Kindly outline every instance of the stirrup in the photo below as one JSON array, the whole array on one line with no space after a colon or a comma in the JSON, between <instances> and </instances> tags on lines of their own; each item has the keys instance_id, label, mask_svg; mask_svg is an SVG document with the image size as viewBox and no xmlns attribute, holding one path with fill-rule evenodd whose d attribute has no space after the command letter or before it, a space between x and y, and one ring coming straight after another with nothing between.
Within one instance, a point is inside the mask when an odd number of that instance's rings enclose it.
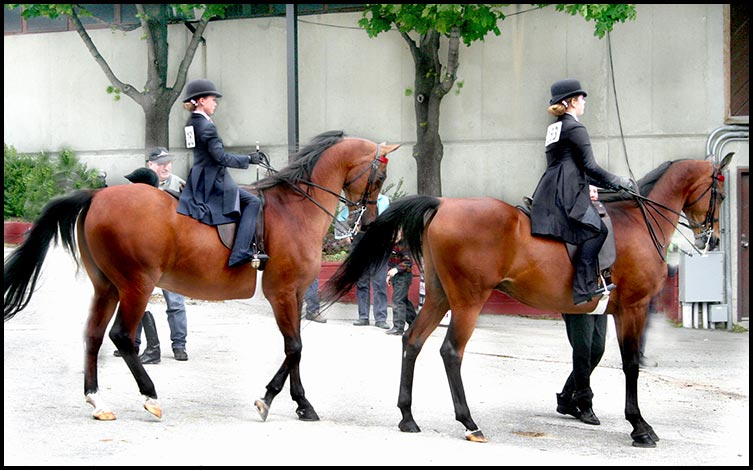
<instances>
[{"instance_id":1,"label":"stirrup","mask_svg":"<svg viewBox=\"0 0 753 470\"><path fill-rule=\"evenodd\" d=\"M601 282L601 287L600 287L594 291L594 294L602 294L605 292L610 292L617 287L615 284L611 282L611 275L610 277L610 281L608 282L604 277L600 271L599 275Z\"/></svg>"}]
</instances>

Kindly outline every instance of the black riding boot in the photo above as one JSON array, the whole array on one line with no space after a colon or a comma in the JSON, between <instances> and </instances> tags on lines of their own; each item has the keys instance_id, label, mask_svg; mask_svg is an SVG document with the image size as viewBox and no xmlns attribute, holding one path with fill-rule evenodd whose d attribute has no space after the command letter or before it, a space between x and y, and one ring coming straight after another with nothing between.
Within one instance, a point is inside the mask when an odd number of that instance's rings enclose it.
<instances>
[{"instance_id":1,"label":"black riding boot","mask_svg":"<svg viewBox=\"0 0 753 470\"><path fill-rule=\"evenodd\" d=\"M158 334L154 318L150 311L146 311L142 320L143 329L146 337L147 345L145 350L139 357L142 364L158 364L161 360L161 354Z\"/></svg>"},{"instance_id":2,"label":"black riding boot","mask_svg":"<svg viewBox=\"0 0 753 470\"><path fill-rule=\"evenodd\" d=\"M573 398L573 393L570 391L563 390L563 393L556 393L557 401L557 406L556 411L561 414L571 415L576 418L580 418L580 413L575 402Z\"/></svg>"},{"instance_id":3,"label":"black riding boot","mask_svg":"<svg viewBox=\"0 0 753 470\"><path fill-rule=\"evenodd\" d=\"M590 388L579 390L574 393L573 398L580 411L579 419L586 424L599 425L600 421L593 412L592 405L593 392Z\"/></svg>"}]
</instances>

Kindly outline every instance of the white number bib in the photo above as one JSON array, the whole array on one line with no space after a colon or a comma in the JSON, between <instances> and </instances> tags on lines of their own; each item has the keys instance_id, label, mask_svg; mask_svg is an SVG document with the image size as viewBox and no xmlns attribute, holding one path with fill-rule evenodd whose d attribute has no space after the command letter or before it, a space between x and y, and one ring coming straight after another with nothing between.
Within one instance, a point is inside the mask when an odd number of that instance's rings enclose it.
<instances>
[{"instance_id":1,"label":"white number bib","mask_svg":"<svg viewBox=\"0 0 753 470\"><path fill-rule=\"evenodd\" d=\"M547 130L545 145L546 146L559 141L562 126L562 122L557 122L550 125Z\"/></svg>"},{"instance_id":2,"label":"white number bib","mask_svg":"<svg viewBox=\"0 0 753 470\"><path fill-rule=\"evenodd\" d=\"M184 128L186 144L186 148L194 148L196 144L195 142L195 138L194 127L192 126L187 126Z\"/></svg>"}]
</instances>

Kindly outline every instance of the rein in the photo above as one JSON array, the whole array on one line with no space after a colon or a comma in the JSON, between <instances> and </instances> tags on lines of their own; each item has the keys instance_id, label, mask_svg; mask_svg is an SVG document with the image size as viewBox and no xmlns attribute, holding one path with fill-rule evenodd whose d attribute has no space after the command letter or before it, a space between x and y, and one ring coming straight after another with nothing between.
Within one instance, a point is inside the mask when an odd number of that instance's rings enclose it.
<instances>
[{"instance_id":1,"label":"rein","mask_svg":"<svg viewBox=\"0 0 753 470\"><path fill-rule=\"evenodd\" d=\"M354 234L362 217L366 210L367 205L374 205L378 201L367 199L373 186L379 163L387 163L388 159L380 155L381 151L381 144L377 144L376 154L374 159L371 164L355 177L343 184L343 190L363 176L366 172L370 170L368 182L366 187L359 201L352 201L329 189L311 181L305 180L298 181L297 183L306 185L310 187L316 188L336 197L338 201L350 207L355 207L358 212L358 217L356 223L351 231ZM327 209L311 195L296 184L288 182L290 188L297 192L320 208L331 217L335 220L336 216ZM266 166L268 170L275 171L271 166Z\"/></svg>"},{"instance_id":2,"label":"rein","mask_svg":"<svg viewBox=\"0 0 753 470\"><path fill-rule=\"evenodd\" d=\"M666 206L641 195L639 186L635 184L636 191L624 191L633 197L640 209L654 245L662 261L666 262L666 248L665 243L660 242L649 217L658 223L657 217L648 210L656 212L669 222L669 218L656 208L659 207L686 219L687 223L681 221L677 223L691 229L696 228L702 229L702 233L695 235L696 239L706 235L706 244L703 253L696 247L695 243L691 243L684 234L680 233L693 247L697 253L703 255L707 250L711 239L710 234L713 230L713 225L718 219L714 218L718 194L717 181L724 181L724 176L720 173L720 168L714 165L711 185L695 201L683 207L690 207L699 201L710 189L712 193L710 203L704 222L699 224L691 220L685 215ZM611 36L607 30L607 40L613 92L615 100L618 121L625 159L632 181L636 181L629 162L622 125L618 99L617 95L611 45ZM662 240L667 241L667 236L662 230L661 234Z\"/></svg>"},{"instance_id":3,"label":"rein","mask_svg":"<svg viewBox=\"0 0 753 470\"><path fill-rule=\"evenodd\" d=\"M717 181L723 181L724 177L721 173L718 167L715 166L713 171L711 184L692 202L684 206L683 209L692 206L697 203L711 190L711 195L707 212L703 222L699 223L691 220L682 212L678 212L668 206L641 195L639 192L625 191L635 199L643 211L645 220L655 246L663 261L666 261L664 254L665 245L659 241L653 226L648 219L649 214L655 222L659 222L657 218L654 213L659 214L665 221L671 222L667 216L657 208L671 212L681 218L684 218L687 222L681 220L677 223L691 229L702 229L701 233L695 236L696 239L705 236L707 240L703 251L699 250L694 243L691 243L684 234L680 233L693 247L698 254L703 255L708 249L708 245L711 238L709 235L713 230L713 224L718 220L715 216L717 199L721 197L723 200L724 194L720 195L717 185ZM662 239L666 242L666 234L662 232ZM655 212L648 214L646 209L651 209Z\"/></svg>"}]
</instances>

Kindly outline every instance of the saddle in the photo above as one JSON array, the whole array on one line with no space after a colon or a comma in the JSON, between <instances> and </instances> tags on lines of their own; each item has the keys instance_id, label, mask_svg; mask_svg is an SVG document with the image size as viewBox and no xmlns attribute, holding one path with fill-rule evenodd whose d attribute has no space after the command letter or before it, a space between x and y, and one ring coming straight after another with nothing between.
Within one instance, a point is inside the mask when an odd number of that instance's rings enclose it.
<instances>
[{"instance_id":1,"label":"saddle","mask_svg":"<svg viewBox=\"0 0 753 470\"><path fill-rule=\"evenodd\" d=\"M611 220L604 204L600 201L592 201L608 230L608 235L599 253L598 258L599 269L609 285L611 282L611 273L610 269L616 259L616 247ZM524 197L523 200L524 205L515 206L530 218L532 201L531 197ZM577 246L569 243L565 243L571 262L577 252Z\"/></svg>"},{"instance_id":2,"label":"saddle","mask_svg":"<svg viewBox=\"0 0 753 470\"><path fill-rule=\"evenodd\" d=\"M264 217L263 219L265 200L262 191L253 191L260 198L261 202L256 221L255 240L255 251L258 253L265 253L264 244ZM218 234L225 247L232 250L238 226L238 222L231 222L229 223L217 225ZM262 263L257 269L262 271L264 267Z\"/></svg>"}]
</instances>

